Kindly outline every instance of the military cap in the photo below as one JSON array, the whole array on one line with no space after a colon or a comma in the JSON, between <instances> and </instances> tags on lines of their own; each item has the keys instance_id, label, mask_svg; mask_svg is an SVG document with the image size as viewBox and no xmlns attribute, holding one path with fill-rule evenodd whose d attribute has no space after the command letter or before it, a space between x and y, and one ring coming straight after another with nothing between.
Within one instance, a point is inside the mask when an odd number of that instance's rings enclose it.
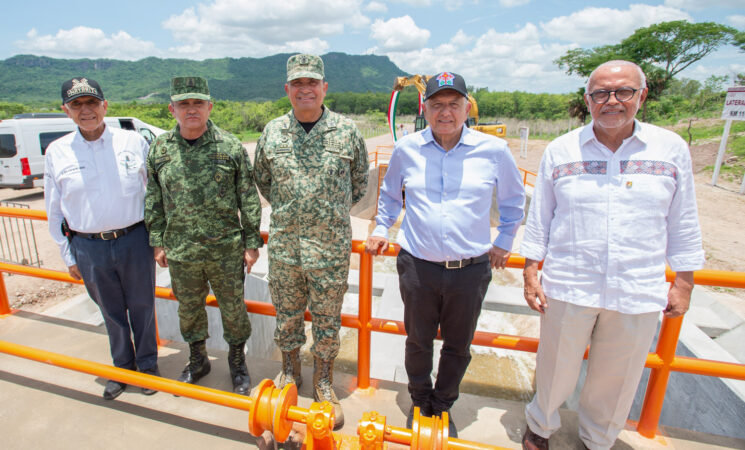
<instances>
[{"instance_id":1,"label":"military cap","mask_svg":"<svg viewBox=\"0 0 745 450\"><path fill-rule=\"evenodd\" d=\"M201 77L174 77L171 81L171 101L179 101L189 99L211 100L208 84L206 79Z\"/></svg>"},{"instance_id":2,"label":"military cap","mask_svg":"<svg viewBox=\"0 0 745 450\"><path fill-rule=\"evenodd\" d=\"M317 55L305 54L297 54L290 57L287 62L287 82L300 78L324 79L324 64L321 58Z\"/></svg>"},{"instance_id":3,"label":"military cap","mask_svg":"<svg viewBox=\"0 0 745 450\"><path fill-rule=\"evenodd\" d=\"M61 90L62 102L65 104L76 98L84 96L91 96L103 101L104 98L102 90L98 82L92 79L82 77L78 77L65 81L62 85Z\"/></svg>"}]
</instances>

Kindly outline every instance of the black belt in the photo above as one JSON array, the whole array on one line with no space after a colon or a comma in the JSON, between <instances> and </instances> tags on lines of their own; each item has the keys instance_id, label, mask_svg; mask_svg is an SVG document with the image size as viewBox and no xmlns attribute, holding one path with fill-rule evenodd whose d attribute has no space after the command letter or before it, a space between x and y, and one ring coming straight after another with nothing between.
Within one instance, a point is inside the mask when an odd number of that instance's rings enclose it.
<instances>
[{"instance_id":1,"label":"black belt","mask_svg":"<svg viewBox=\"0 0 745 450\"><path fill-rule=\"evenodd\" d=\"M113 240L123 236L132 231L141 225L144 225L144 220L139 222L125 228L96 233L85 233L79 232L72 230L69 232L74 236L78 236L82 238L91 239L109 240Z\"/></svg>"},{"instance_id":2,"label":"black belt","mask_svg":"<svg viewBox=\"0 0 745 450\"><path fill-rule=\"evenodd\" d=\"M476 257L455 261L441 261L443 262L429 261L438 265L443 266L447 269L459 269L467 266L473 264L489 261L489 253L484 254Z\"/></svg>"}]
</instances>

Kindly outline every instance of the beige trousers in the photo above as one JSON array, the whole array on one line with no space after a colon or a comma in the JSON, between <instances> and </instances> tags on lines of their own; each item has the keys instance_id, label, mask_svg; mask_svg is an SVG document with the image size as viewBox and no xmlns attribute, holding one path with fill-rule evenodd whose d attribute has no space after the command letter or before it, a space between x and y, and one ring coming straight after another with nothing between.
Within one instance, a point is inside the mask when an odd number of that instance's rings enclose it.
<instances>
[{"instance_id":1,"label":"beige trousers","mask_svg":"<svg viewBox=\"0 0 745 450\"><path fill-rule=\"evenodd\" d=\"M639 314L625 314L605 309L580 306L549 298L547 311L541 316L540 342L537 354L536 379L536 394L526 408L526 419L531 430L546 439L561 426L558 409L575 389L580 371L585 348L590 344L586 379L581 391L579 407L579 436L587 447L592 450L610 448L625 425L656 329L659 312Z\"/></svg>"}]
</instances>

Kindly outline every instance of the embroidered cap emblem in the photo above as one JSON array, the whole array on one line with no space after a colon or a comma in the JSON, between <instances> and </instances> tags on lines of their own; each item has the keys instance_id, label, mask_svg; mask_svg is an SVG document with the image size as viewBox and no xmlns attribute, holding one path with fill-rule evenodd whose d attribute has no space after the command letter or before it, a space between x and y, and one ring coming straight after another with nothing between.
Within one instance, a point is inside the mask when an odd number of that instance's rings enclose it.
<instances>
[{"instance_id":1,"label":"embroidered cap emblem","mask_svg":"<svg viewBox=\"0 0 745 450\"><path fill-rule=\"evenodd\" d=\"M454 75L448 72L443 72L443 73L439 75L436 79L438 80L438 86L443 86L447 85L449 86L453 86Z\"/></svg>"},{"instance_id":2,"label":"embroidered cap emblem","mask_svg":"<svg viewBox=\"0 0 745 450\"><path fill-rule=\"evenodd\" d=\"M97 90L97 89L91 86L86 78L81 78L80 80L76 79L72 79L72 86L67 92L67 96L70 97L83 93L89 93L95 95L100 95Z\"/></svg>"}]
</instances>

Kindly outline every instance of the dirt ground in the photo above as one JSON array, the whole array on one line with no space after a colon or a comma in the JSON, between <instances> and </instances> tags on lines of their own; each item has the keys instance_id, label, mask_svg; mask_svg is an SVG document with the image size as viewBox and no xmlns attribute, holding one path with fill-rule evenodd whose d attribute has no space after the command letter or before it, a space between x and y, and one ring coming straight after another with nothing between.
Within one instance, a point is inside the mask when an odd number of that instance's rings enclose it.
<instances>
[{"instance_id":1,"label":"dirt ground","mask_svg":"<svg viewBox=\"0 0 745 450\"><path fill-rule=\"evenodd\" d=\"M739 195L739 182L721 180L716 187L711 185L711 173L702 171L704 167L714 164L718 147L718 143L708 143L700 146L692 146L691 151L696 183L696 190L704 247L707 257L705 268L709 269L745 272L745 245L743 234L745 227L745 195ZM3 274L12 307L37 312L70 297L84 292L84 286L69 284L17 275ZM50 237L46 221L29 221L34 231L42 267L57 270L66 270L57 246ZM543 140L530 140L526 159L520 157L520 139L507 139L518 166L533 172L537 171L543 151L548 142ZM36 188L27 190L0 189L0 200L28 204L31 209L44 210L43 189ZM378 145L386 145L392 142L388 135L367 140L369 151L373 152ZM0 240L5 242L7 229L0 228ZM732 293L745 299L745 290L739 289ZM253 150L254 144L245 144L249 151Z\"/></svg>"}]
</instances>

